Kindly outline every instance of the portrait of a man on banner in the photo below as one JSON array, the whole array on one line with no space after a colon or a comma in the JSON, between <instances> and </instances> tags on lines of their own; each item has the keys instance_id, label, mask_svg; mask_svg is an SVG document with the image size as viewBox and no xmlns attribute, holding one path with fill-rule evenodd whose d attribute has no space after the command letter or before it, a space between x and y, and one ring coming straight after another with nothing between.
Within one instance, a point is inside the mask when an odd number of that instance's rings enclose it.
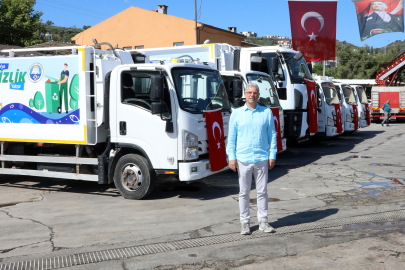
<instances>
[{"instance_id":1,"label":"portrait of a man on banner","mask_svg":"<svg viewBox=\"0 0 405 270\"><path fill-rule=\"evenodd\" d=\"M403 5L403 0L383 0L379 1L367 0L352 0L355 4L356 9L360 35L362 41L378 34L393 32L404 32Z\"/></svg>"}]
</instances>

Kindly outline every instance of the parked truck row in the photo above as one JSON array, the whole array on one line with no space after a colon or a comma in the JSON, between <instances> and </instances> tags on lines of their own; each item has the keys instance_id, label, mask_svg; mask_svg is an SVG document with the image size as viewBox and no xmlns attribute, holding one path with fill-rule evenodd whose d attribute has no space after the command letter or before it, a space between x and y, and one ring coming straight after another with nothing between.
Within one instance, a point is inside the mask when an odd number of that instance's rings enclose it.
<instances>
[{"instance_id":1,"label":"parked truck row","mask_svg":"<svg viewBox=\"0 0 405 270\"><path fill-rule=\"evenodd\" d=\"M276 126L282 142L278 149L279 154L287 149L287 141L300 142L314 136L328 137L354 131L364 125L363 93L347 85L333 84L332 78L313 76L301 52L275 47L241 48L225 44L212 44L131 51L115 50L108 43L101 43L110 46L110 50L95 49L100 45L10 50L1 51L10 55L0 58L0 175L22 175L92 181L102 184L114 183L121 194L127 199L140 199L150 194L156 185L158 175L174 175L181 181L192 181L201 179L225 170L213 172L210 165L207 129L203 111L212 110L221 110L225 139L228 132L229 119L233 110L244 105L243 91L250 82L260 86L260 104L269 107L275 116ZM33 50L65 52L61 54L30 56ZM68 83L61 87L65 76Z\"/></svg>"}]
</instances>

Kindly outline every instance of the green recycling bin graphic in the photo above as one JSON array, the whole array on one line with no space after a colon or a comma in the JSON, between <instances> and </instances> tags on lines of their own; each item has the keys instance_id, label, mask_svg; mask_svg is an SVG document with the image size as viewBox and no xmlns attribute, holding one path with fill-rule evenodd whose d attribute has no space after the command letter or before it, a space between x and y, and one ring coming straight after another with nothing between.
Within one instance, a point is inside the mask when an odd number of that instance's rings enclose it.
<instances>
[{"instance_id":1,"label":"green recycling bin graphic","mask_svg":"<svg viewBox=\"0 0 405 270\"><path fill-rule=\"evenodd\" d=\"M58 113L58 107L60 107L59 92L59 85L55 81L53 82L49 80L48 79L45 83L45 93L46 105L46 109L48 113Z\"/></svg>"},{"instance_id":2,"label":"green recycling bin graphic","mask_svg":"<svg viewBox=\"0 0 405 270\"><path fill-rule=\"evenodd\" d=\"M71 83L70 81L69 92L71 98L70 103L70 105L71 109L75 110L78 109L79 93L79 78L78 74L75 74L72 78Z\"/></svg>"}]
</instances>

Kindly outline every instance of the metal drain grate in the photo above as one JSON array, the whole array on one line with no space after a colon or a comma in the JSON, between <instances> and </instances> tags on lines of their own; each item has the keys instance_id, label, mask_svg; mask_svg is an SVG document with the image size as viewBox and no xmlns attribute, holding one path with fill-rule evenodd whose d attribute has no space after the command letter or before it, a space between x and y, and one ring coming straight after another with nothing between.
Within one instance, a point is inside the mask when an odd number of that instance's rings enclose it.
<instances>
[{"instance_id":1,"label":"metal drain grate","mask_svg":"<svg viewBox=\"0 0 405 270\"><path fill-rule=\"evenodd\" d=\"M183 249L199 247L245 240L299 232L357 224L362 223L383 221L387 220L405 218L405 210L388 212L359 216L343 218L325 221L321 221L277 228L277 232L273 234L269 234L258 231L254 231L250 236L242 235L236 233L189 239L185 240L162 243L151 244L145 245L99 251L47 258L9 263L0 265L0 270L34 270L57 269L106 261L122 259L140 256L160 253Z\"/></svg>"}]
</instances>

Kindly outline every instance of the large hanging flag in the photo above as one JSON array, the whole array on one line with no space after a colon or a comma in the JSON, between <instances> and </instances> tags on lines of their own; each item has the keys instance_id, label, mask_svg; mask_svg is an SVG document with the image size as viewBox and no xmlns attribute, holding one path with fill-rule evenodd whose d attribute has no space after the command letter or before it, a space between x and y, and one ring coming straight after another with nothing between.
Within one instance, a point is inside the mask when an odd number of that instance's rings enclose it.
<instances>
[{"instance_id":1,"label":"large hanging flag","mask_svg":"<svg viewBox=\"0 0 405 270\"><path fill-rule=\"evenodd\" d=\"M317 62L315 61L330 60L334 60L336 55L336 20L337 0L310 0L306 1L298 0L288 0L290 13L290 18L292 38L293 49L301 52L304 54L306 61Z\"/></svg>"},{"instance_id":2,"label":"large hanging flag","mask_svg":"<svg viewBox=\"0 0 405 270\"><path fill-rule=\"evenodd\" d=\"M404 32L404 27L403 0L384 0L380 1L366 0L351 0L355 4L361 40L362 41L375 35L383 33L394 32Z\"/></svg>"}]
</instances>

